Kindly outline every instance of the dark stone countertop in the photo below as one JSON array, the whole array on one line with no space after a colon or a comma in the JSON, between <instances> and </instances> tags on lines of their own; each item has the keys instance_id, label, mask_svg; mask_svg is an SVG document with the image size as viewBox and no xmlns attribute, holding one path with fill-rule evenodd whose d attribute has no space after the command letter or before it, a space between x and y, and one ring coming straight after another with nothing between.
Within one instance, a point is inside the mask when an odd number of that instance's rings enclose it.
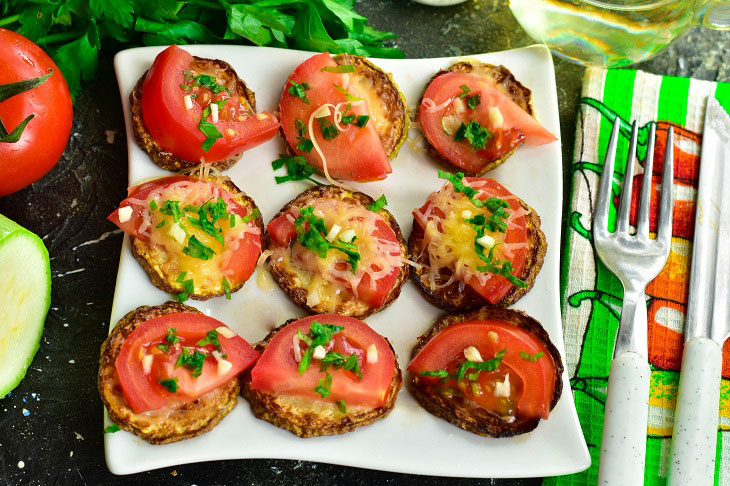
<instances>
[{"instance_id":1,"label":"dark stone countertop","mask_svg":"<svg viewBox=\"0 0 730 486\"><path fill-rule=\"evenodd\" d=\"M373 483L434 485L444 483L444 478L411 476L298 461L272 460L224 461L171 468L130 476L112 476L105 467L102 438L102 406L95 388L99 346L107 332L122 236L105 218L126 194L127 158L122 112L111 62L114 52L104 52L97 79L76 100L73 131L65 154L56 167L41 181L0 201L0 212L40 235L50 251L54 291L41 345L24 381L8 396L0 400L0 485L95 484L125 485L149 484L202 485L323 483L356 485ZM532 43L513 19L504 0L473 0L455 7L431 8L403 0L363 0L356 6L377 29L394 31L399 37L399 46L411 57L445 56L494 51L528 45ZM657 73L730 82L730 34L694 29L683 39L639 68ZM566 189L582 73L581 67L556 59ZM539 480L476 480L454 479L449 484L539 485Z\"/></svg>"}]
</instances>

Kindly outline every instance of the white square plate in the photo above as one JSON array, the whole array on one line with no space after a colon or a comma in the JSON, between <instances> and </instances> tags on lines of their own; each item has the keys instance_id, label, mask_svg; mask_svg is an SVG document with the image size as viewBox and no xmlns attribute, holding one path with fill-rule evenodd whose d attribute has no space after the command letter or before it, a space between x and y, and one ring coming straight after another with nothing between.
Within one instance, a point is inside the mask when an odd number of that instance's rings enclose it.
<instances>
[{"instance_id":1,"label":"white square plate","mask_svg":"<svg viewBox=\"0 0 730 486\"><path fill-rule=\"evenodd\" d=\"M472 477L526 477L568 474L588 468L590 461L569 388L568 376L563 374L564 393L547 421L542 421L534 432L517 437L499 439L483 438L464 431L424 411L404 387L391 414L386 419L344 435L304 439L255 418L244 398L214 430L195 438L168 445L150 445L128 432L105 435L106 461L114 474L129 474L178 464L225 459L268 458L308 460L404 473ZM560 143L518 149L508 162L488 173L538 211L549 247L541 273L532 291L515 305L540 321L563 356L564 350L559 303L559 265L562 198L562 172ZM283 84L293 69L315 53L258 47L200 45L183 47L196 56L227 60L256 94L258 110L276 111ZM189 303L229 325L252 344L262 339L272 328L303 313L277 286L259 287L256 274L229 302L222 298ZM422 205L427 195L444 184L435 174L439 167L428 155L404 145L392 164L393 172L385 181L354 185L375 198L384 193L406 239L412 228L411 210ZM244 154L243 159L226 174L257 203L266 223L287 202L310 185L302 182L275 185L271 163L284 149L280 136ZM544 126L559 137L558 108L552 60L548 49L540 45L521 49L472 56L483 61L507 66L533 93L536 112ZM377 331L391 339L402 369L406 368L415 341L443 312L426 302L411 280L391 307L365 320ZM170 174L157 167L135 143L130 126L129 93L163 47L147 47L122 51L115 56L115 66L125 115L129 153L129 185L135 185L148 178ZM156 288L133 257L125 235L121 256L111 319L112 326L126 313L141 305L159 305L172 297ZM391 74L412 107L418 102L426 83L435 72L450 65L454 58L375 60L376 64Z\"/></svg>"}]
</instances>

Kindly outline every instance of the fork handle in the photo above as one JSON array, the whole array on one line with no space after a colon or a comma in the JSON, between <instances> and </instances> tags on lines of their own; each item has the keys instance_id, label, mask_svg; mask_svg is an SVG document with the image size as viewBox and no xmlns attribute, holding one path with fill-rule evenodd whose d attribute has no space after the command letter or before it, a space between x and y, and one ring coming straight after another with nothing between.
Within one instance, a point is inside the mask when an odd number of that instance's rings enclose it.
<instances>
[{"instance_id":1,"label":"fork handle","mask_svg":"<svg viewBox=\"0 0 730 486\"><path fill-rule=\"evenodd\" d=\"M612 486L640 485L644 484L644 471L646 444L650 369L647 359L632 351L625 351L615 356L611 363L605 409L605 416L599 468L599 485Z\"/></svg>"},{"instance_id":2,"label":"fork handle","mask_svg":"<svg viewBox=\"0 0 730 486\"><path fill-rule=\"evenodd\" d=\"M674 426L668 484L671 486L713 484L714 478L722 361L722 348L715 341L702 337L694 337L685 343L679 385L679 394L674 419Z\"/></svg>"}]
</instances>

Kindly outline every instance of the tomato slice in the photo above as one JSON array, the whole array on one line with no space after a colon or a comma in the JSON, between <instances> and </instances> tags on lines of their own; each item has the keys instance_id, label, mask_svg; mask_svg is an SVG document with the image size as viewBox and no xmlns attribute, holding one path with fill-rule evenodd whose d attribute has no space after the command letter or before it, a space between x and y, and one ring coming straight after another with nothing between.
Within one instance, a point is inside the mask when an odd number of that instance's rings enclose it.
<instances>
[{"instance_id":1,"label":"tomato slice","mask_svg":"<svg viewBox=\"0 0 730 486\"><path fill-rule=\"evenodd\" d=\"M150 211L149 200L154 199L162 202L168 189L179 183L206 184L209 189L208 193L216 195L224 200L228 214L234 214L243 218L248 215L247 210L236 202L232 195L221 185L212 181L201 181L198 177L184 176L169 176L144 183L129 189L127 198L121 202L119 207L109 215L108 219L129 235L147 242L158 242L158 236L168 233L170 225L164 225L160 229L150 223ZM219 269L231 284L245 282L253 274L261 249L261 236L257 229L253 232L245 232L232 237L228 235L234 228L226 226L223 230L226 250L219 260ZM132 207L131 216L121 221L119 213L121 208ZM176 250L170 245L162 243L167 251L176 251L179 258L188 258L183 255L180 248ZM200 195L191 194L185 197L195 198ZM180 209L186 205L181 201ZM203 203L209 196L203 196Z\"/></svg>"},{"instance_id":2,"label":"tomato slice","mask_svg":"<svg viewBox=\"0 0 730 486\"><path fill-rule=\"evenodd\" d=\"M364 302L373 307L380 307L385 301L388 294L395 284L400 270L399 268L395 268L388 274L376 279L374 286L371 283L371 278L369 274L365 273L358 283L355 294ZM274 244L281 247L288 247L296 237L296 230L292 221L293 217L289 211L271 221L267 226L267 230ZM384 220L378 220L373 235L377 241L399 244L394 231ZM306 269L311 270L319 270L316 264L316 260L307 257L293 260L303 265L307 262ZM298 245L294 249L314 254ZM368 261L362 261L361 265L367 265ZM337 281L345 282L337 277ZM337 266L334 270L339 270Z\"/></svg>"},{"instance_id":3,"label":"tomato slice","mask_svg":"<svg viewBox=\"0 0 730 486\"><path fill-rule=\"evenodd\" d=\"M149 320L137 326L124 342L115 363L115 367L124 396L134 412L139 413L159 409L173 401L188 402L221 386L252 365L260 355L239 335L228 338L219 333L218 338L221 347L219 351L232 366L224 373L219 373L219 364L213 356L205 356L200 376L194 377L191 371L183 366L174 368L184 347L209 355L215 350L214 344L198 345L208 332L227 325L215 319L202 314L182 312L160 316ZM177 390L173 394L159 383L166 380L176 380ZM175 329L179 343L172 345L165 340L170 328ZM144 356L152 356L149 371L145 373ZM170 346L169 352L162 351L157 345Z\"/></svg>"},{"instance_id":4,"label":"tomato slice","mask_svg":"<svg viewBox=\"0 0 730 486\"><path fill-rule=\"evenodd\" d=\"M472 173L479 173L487 164L504 156L523 143L530 145L541 145L558 140L532 117L498 89L491 81L473 74L450 72L439 76L429 84L421 102L418 114L420 123L429 142L440 154L454 165ZM477 122L489 131L491 135L487 140L484 149L474 150L467 140L456 142L454 138L460 122L468 126L471 121ZM472 111L459 96L464 94L463 86L467 86L469 96L479 95L481 102Z\"/></svg>"},{"instance_id":5,"label":"tomato slice","mask_svg":"<svg viewBox=\"0 0 730 486\"><path fill-rule=\"evenodd\" d=\"M499 259L509 261L513 267L512 275L522 275L527 255L527 243L528 239L526 217L518 199L494 179L484 178L468 177L463 180L467 185L480 191L475 198L485 201L489 198L499 198L505 200L509 205L509 211L508 227L505 233L497 232L489 233L495 240L496 248L511 248L505 252L500 250ZM488 278L484 282L475 276L476 269L471 269L467 274L457 274L466 283L489 302L493 304L497 303L515 287L504 277L493 274L485 274ZM432 193L422 207L413 212L416 223L425 231L426 221L436 218L440 219L447 216L438 206L429 212L430 207L435 203L437 193ZM461 194L455 194L455 197L466 197ZM452 186L449 182L444 188Z\"/></svg>"},{"instance_id":6,"label":"tomato slice","mask_svg":"<svg viewBox=\"0 0 730 486\"><path fill-rule=\"evenodd\" d=\"M534 334L506 321L495 320L465 321L447 327L430 340L406 368L421 379L434 384L439 379L421 376L420 372L445 370L456 362L465 362L464 351L472 345L478 350L484 361L493 358L498 351L506 350L501 366L503 374L509 373L519 376L519 386L513 388L510 398L516 402L516 416L527 418L547 418L552 404L555 380L555 366L551 356L544 344ZM467 386L465 396L478 403L494 399L493 395L485 391L482 395L492 395L483 398L475 397ZM544 354L534 362L523 358L520 352L535 356L539 353Z\"/></svg>"},{"instance_id":7,"label":"tomato slice","mask_svg":"<svg viewBox=\"0 0 730 486\"><path fill-rule=\"evenodd\" d=\"M330 314L324 314L308 317L295 321L278 332L267 346L260 359L251 371L251 389L286 395L297 396L312 400L334 403L344 399L347 406L364 406L374 408L384 405L388 398L388 394L395 371L395 356L385 339L364 323L354 318ZM339 352L346 357L356 353L363 378L343 369L336 370L330 367L328 371L332 377L330 393L326 398L314 391L320 380L326 376L320 369L320 361L314 359L303 375L298 374L298 363L295 359L294 338L300 330L306 336L313 321L345 327L343 331L334 335L332 351ZM367 359L367 349L374 344L377 354L377 362L371 364ZM300 342L302 353L307 346Z\"/></svg>"},{"instance_id":8,"label":"tomato slice","mask_svg":"<svg viewBox=\"0 0 730 486\"><path fill-rule=\"evenodd\" d=\"M250 149L272 138L280 126L275 116L270 113L255 114L239 112L231 119L221 119L213 124L224 137L215 141L209 151L205 151L200 147L207 138L198 127L205 107L195 101L189 110L185 104L185 96L191 94L180 87L185 83L184 73L194 59L188 52L174 45L161 52L155 59L146 76L143 86L142 107L145 126L154 139L166 150L187 161L214 163L228 158ZM236 100L227 95L225 91L219 94L220 99L228 99L228 104L232 105ZM238 121L238 113L246 118L242 121ZM210 116L207 121L212 123Z\"/></svg>"},{"instance_id":9,"label":"tomato slice","mask_svg":"<svg viewBox=\"0 0 730 486\"><path fill-rule=\"evenodd\" d=\"M351 108L344 115L364 116L369 114L366 100L360 102L347 102L346 95L336 89L336 85L358 98L364 98L349 79L352 74L325 72L321 68L338 66L326 52L312 57L297 67L285 84L280 101L280 113L282 130L290 146L294 148L297 155L306 157L309 164L323 172L323 161L316 149L306 152L295 148L300 144L300 137L311 139L313 135L324 155L329 174L334 178L361 182L384 179L392 170L386 153L372 119L361 129L352 124L344 126L345 131L341 132L332 140L325 140L318 122L314 119L311 134L308 127L311 114L321 106L326 104L337 105L342 103L338 111L346 110L348 103ZM305 91L308 103L289 93L292 83L307 84L310 88ZM307 127L301 136L297 127L300 122ZM334 122L334 110L330 108L332 114L326 117L330 124Z\"/></svg>"}]
</instances>

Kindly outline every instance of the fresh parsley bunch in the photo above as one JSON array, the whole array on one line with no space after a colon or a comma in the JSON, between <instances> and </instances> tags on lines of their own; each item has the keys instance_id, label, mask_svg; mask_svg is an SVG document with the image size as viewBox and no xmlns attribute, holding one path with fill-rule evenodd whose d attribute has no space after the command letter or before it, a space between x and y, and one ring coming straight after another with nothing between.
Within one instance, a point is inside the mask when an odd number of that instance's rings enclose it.
<instances>
[{"instance_id":1,"label":"fresh parsley bunch","mask_svg":"<svg viewBox=\"0 0 730 486\"><path fill-rule=\"evenodd\" d=\"M84 83L94 79L101 47L117 49L130 46L205 43L251 43L256 45L402 59L404 52L385 44L396 38L393 33L377 31L368 25L368 20L354 11L355 0L137 0L67 0L45 1L6 0L0 3L0 26L15 31L38 44L48 52L62 71L72 93L76 95Z\"/></svg>"}]
</instances>

